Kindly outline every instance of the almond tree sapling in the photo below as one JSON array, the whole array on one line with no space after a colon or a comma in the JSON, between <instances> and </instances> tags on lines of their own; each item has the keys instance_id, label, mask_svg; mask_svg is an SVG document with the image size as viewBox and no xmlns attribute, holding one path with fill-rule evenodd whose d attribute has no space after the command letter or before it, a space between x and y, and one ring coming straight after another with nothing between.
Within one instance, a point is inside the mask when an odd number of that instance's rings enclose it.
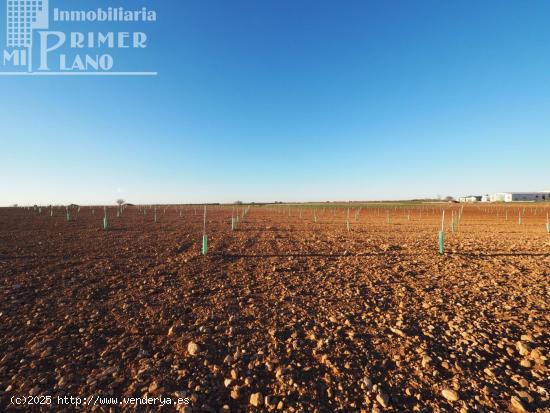
<instances>
[{"instance_id":1,"label":"almond tree sapling","mask_svg":"<svg viewBox=\"0 0 550 413\"><path fill-rule=\"evenodd\" d=\"M236 228L236 221L234 216L235 214L235 208L233 205L232 209L231 220L231 229L233 232Z\"/></svg>"},{"instance_id":2,"label":"almond tree sapling","mask_svg":"<svg viewBox=\"0 0 550 413\"><path fill-rule=\"evenodd\" d=\"M204 211L203 230L202 249L202 254L205 255L207 254L208 248L208 237L206 233L206 213L207 215L206 204L204 207Z\"/></svg>"},{"instance_id":3,"label":"almond tree sapling","mask_svg":"<svg viewBox=\"0 0 550 413\"><path fill-rule=\"evenodd\" d=\"M104 211L103 228L103 230L108 230L109 226L108 218L107 214L107 210L105 208Z\"/></svg>"},{"instance_id":4,"label":"almond tree sapling","mask_svg":"<svg viewBox=\"0 0 550 413\"><path fill-rule=\"evenodd\" d=\"M441 229L439 232L439 254L443 256L444 250L445 233L444 230L445 212L443 209L442 216Z\"/></svg>"},{"instance_id":5,"label":"almond tree sapling","mask_svg":"<svg viewBox=\"0 0 550 413\"><path fill-rule=\"evenodd\" d=\"M453 233L454 233L456 229L457 224L454 209L452 212L451 226L450 226L452 234Z\"/></svg>"}]
</instances>

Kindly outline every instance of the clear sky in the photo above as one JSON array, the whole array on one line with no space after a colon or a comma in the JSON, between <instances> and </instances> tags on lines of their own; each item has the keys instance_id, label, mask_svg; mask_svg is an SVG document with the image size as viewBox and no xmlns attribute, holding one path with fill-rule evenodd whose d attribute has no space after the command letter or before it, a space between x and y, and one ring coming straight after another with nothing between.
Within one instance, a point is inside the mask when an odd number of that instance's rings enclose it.
<instances>
[{"instance_id":1,"label":"clear sky","mask_svg":"<svg viewBox=\"0 0 550 413\"><path fill-rule=\"evenodd\" d=\"M550 189L550 1L387 1L251 0L137 1L50 0L50 8L79 4L84 9L113 6L136 8L144 4L158 11L158 22L120 25L113 30L145 30L151 38L144 53L126 56L116 64L158 71L158 77L0 77L0 204L113 203L119 196L133 203L349 200L396 199ZM0 46L5 46L5 0L0 13ZM86 30L101 30L101 24L85 25Z\"/></svg>"}]
</instances>

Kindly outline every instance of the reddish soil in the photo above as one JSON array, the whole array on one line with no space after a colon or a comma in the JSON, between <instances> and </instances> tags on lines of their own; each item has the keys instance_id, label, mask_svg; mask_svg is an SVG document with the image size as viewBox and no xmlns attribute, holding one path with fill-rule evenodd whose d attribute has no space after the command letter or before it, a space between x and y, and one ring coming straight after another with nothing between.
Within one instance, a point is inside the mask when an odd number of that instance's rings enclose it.
<instances>
[{"instance_id":1,"label":"reddish soil","mask_svg":"<svg viewBox=\"0 0 550 413\"><path fill-rule=\"evenodd\" d=\"M230 227L231 208L208 207L209 252L201 255L202 209L190 207L159 207L157 224L153 222L153 211L129 206L118 219L114 208L109 209L111 229L102 231L103 207L71 209L72 220L67 222L64 208L46 209L0 208L0 411L75 411L74 405L15 406L13 396L136 396L189 397L189 406L179 406L179 411L391 412L549 412L550 404L548 393L550 237L544 226L550 205L466 206L457 231L449 231L451 208L458 214L460 205L446 205L446 254L437 254L437 233L441 218L440 205L406 208L371 207L350 211L350 231L346 227L347 209L252 207L233 232ZM175 411L174 407L97 406L80 406L82 411ZM523 213L521 226L518 222L518 211Z\"/></svg>"}]
</instances>

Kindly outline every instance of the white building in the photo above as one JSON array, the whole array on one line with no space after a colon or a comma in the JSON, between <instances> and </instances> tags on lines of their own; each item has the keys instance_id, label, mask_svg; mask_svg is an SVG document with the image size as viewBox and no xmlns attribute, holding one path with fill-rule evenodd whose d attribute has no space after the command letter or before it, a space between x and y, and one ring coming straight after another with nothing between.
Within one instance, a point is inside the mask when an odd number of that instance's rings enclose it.
<instances>
[{"instance_id":1,"label":"white building","mask_svg":"<svg viewBox=\"0 0 550 413\"><path fill-rule=\"evenodd\" d=\"M489 201L492 202L507 202L506 199L506 197L507 193L500 192L502 193L498 193L490 194L489 197ZM508 202L510 202L509 200Z\"/></svg>"},{"instance_id":2,"label":"white building","mask_svg":"<svg viewBox=\"0 0 550 413\"><path fill-rule=\"evenodd\" d=\"M490 202L531 202L550 201L550 192L547 191L543 192L506 192L491 194L489 197Z\"/></svg>"},{"instance_id":3,"label":"white building","mask_svg":"<svg viewBox=\"0 0 550 413\"><path fill-rule=\"evenodd\" d=\"M459 202L464 203L478 202L481 201L482 197L480 196L476 196L470 195L472 196L460 197L459 198Z\"/></svg>"}]
</instances>

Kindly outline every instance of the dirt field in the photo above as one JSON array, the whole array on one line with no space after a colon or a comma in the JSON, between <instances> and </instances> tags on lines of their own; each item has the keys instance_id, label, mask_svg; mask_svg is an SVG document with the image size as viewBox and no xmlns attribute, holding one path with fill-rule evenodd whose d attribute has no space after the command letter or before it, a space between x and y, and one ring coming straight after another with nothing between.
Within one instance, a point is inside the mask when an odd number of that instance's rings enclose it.
<instances>
[{"instance_id":1,"label":"dirt field","mask_svg":"<svg viewBox=\"0 0 550 413\"><path fill-rule=\"evenodd\" d=\"M235 231L230 230L231 207L211 206L208 211L209 252L201 255L202 209L191 207L158 207L156 224L153 210L130 206L118 218L114 207L108 208L110 230L102 231L103 207L72 209L69 223L64 208L35 210L19 208L0 209L0 411L75 411L75 405L61 405L59 397L86 397L80 411L176 411L174 406L124 404L122 397L159 397L188 400L178 411L391 412L550 412L548 356L550 347L549 320L550 237L545 226L549 205L466 205L456 232L450 230L452 209L458 217L462 205L438 205L372 205L351 209L347 231L347 208L266 206L252 206ZM447 209L445 254L440 256L437 249L442 207Z\"/></svg>"}]
</instances>

